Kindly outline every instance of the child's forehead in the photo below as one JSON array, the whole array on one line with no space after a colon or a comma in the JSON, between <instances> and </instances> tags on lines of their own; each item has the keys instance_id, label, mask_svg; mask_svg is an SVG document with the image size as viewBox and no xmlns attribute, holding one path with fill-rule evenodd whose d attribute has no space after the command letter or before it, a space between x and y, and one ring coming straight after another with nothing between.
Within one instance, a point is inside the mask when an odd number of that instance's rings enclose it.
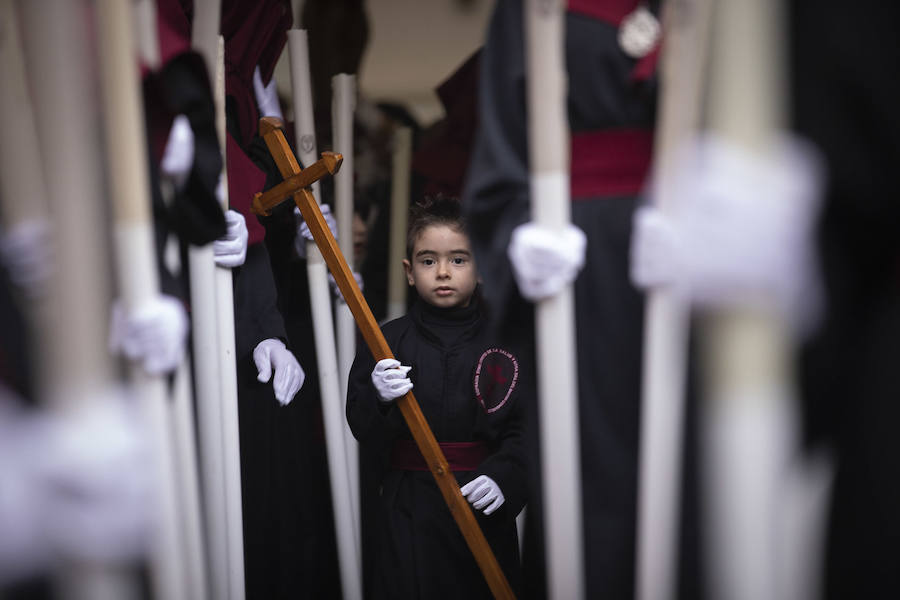
<instances>
[{"instance_id":1,"label":"child's forehead","mask_svg":"<svg viewBox=\"0 0 900 600\"><path fill-rule=\"evenodd\" d=\"M413 247L414 253L425 249L432 250L463 249L470 250L470 243L467 235L458 226L442 223L438 223L425 226L416 237Z\"/></svg>"}]
</instances>

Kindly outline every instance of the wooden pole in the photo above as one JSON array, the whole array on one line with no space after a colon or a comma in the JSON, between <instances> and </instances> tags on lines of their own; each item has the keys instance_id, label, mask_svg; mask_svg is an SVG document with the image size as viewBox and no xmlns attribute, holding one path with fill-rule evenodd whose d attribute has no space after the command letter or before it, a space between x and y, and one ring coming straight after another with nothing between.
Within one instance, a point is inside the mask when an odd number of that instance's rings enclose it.
<instances>
[{"instance_id":1,"label":"wooden pole","mask_svg":"<svg viewBox=\"0 0 900 600\"><path fill-rule=\"evenodd\" d=\"M407 127L399 127L394 131L393 140L391 192L390 236L389 247L387 320L398 318L406 313L408 284L402 262L406 257L406 240L407 222L410 203L409 188L412 142L412 130Z\"/></svg>"},{"instance_id":2,"label":"wooden pole","mask_svg":"<svg viewBox=\"0 0 900 600\"><path fill-rule=\"evenodd\" d=\"M105 197L97 98L95 94L96 58L92 53L89 27L92 20L91 7L87 2L71 0L35 0L19 3L28 78L35 108L36 124L49 202L49 214L59 252L55 256L46 315L49 321L40 327L53 336L40 340L41 361L38 376L45 383L42 400L49 410L73 414L119 400L106 338L110 309L110 283L108 278L106 220L103 203ZM137 582L130 570L118 564L89 562L66 563L55 581L60 598L111 600L140 597Z\"/></svg>"},{"instance_id":3,"label":"wooden pole","mask_svg":"<svg viewBox=\"0 0 900 600\"><path fill-rule=\"evenodd\" d=\"M638 508L638 537L636 563L636 592L638 600L667 600L675 597L677 591L675 570L679 516L685 380L687 357L689 303L684 291L671 285L652 289L647 295L643 354L642 395ZM680 3L667 3L663 10L664 41L661 70L661 95L656 134L654 167L654 201L657 209L665 213L670 212L673 203L671 183L676 175L674 161L679 145L697 130L702 100L706 42L711 6L709 0L688 0Z\"/></svg>"},{"instance_id":4,"label":"wooden pole","mask_svg":"<svg viewBox=\"0 0 900 600\"><path fill-rule=\"evenodd\" d=\"M343 166L335 176L335 215L337 220L339 245L345 257L350 257L351 267L359 267L353 264L354 248L353 232L354 210L354 139L354 113L356 102L356 77L351 74L338 74L332 78L333 96L332 114L334 146L342 152ZM356 352L356 330L353 315L343 300L335 303L338 361L339 391L341 398L346 398L349 374ZM356 531L361 532L359 477L359 447L346 420L342 418L347 458L351 502L356 523ZM361 565L361 544L358 544L359 560Z\"/></svg>"},{"instance_id":5,"label":"wooden pole","mask_svg":"<svg viewBox=\"0 0 900 600\"><path fill-rule=\"evenodd\" d=\"M712 597L733 600L782 597L776 583L778 537L774 525L778 508L778 479L786 466L792 395L787 328L782 326L769 306L740 308L730 307L705 315L700 333L706 395L702 413L705 450L704 495L709 593ZM781 76L783 34L776 0L719 0L714 14L710 77L709 120L711 130L752 153L764 154L774 149L774 135L785 117Z\"/></svg>"},{"instance_id":6,"label":"wooden pole","mask_svg":"<svg viewBox=\"0 0 900 600\"><path fill-rule=\"evenodd\" d=\"M536 308L536 352L538 364L538 388L541 446L541 465L544 501L544 528L549 592L551 598L564 599L583 598L584 590L581 473L574 321L574 296L571 284L552 297L539 302ZM530 195L533 221L543 226L561 231L570 222L569 146L564 57L564 6L558 1L529 0L525 4L525 29L529 154L531 169Z\"/></svg>"},{"instance_id":7,"label":"wooden pole","mask_svg":"<svg viewBox=\"0 0 900 600\"><path fill-rule=\"evenodd\" d=\"M107 171L112 197L115 243L122 302L126 311L136 311L159 295L151 205L142 105L130 0L96 0L96 10L99 33L99 52L104 105ZM139 364L133 363L128 366L131 385L138 397L150 431L156 479L154 506L157 510L155 526L152 532L151 571L154 595L158 598L188 599L188 594L182 529L178 520L178 502L174 440L172 434L165 377L148 375Z\"/></svg>"},{"instance_id":8,"label":"wooden pole","mask_svg":"<svg viewBox=\"0 0 900 600\"><path fill-rule=\"evenodd\" d=\"M339 376L330 291L327 279L327 268L315 243L308 241L306 251L307 267L323 416L326 434L326 443L342 586L344 598L362 598L361 552L357 513L358 499L353 499L353 484L344 432L346 428L342 399L338 382ZM295 119L295 134L301 161L311 166L317 158L306 30L290 30L288 34ZM295 173L285 171L279 163L282 176L287 177ZM318 194L318 183L312 182L313 195Z\"/></svg>"},{"instance_id":9,"label":"wooden pole","mask_svg":"<svg viewBox=\"0 0 900 600\"><path fill-rule=\"evenodd\" d=\"M397 404L447 504L495 597L505 599L514 597L505 576L481 531L469 505L463 496L444 456L413 395L411 391L397 400ZM304 188L293 194L294 200L308 224L315 241L340 289L375 360L394 357L354 278L350 269L326 223L311 193ZM275 120L263 119L259 130L284 177L300 172L300 168Z\"/></svg>"},{"instance_id":10,"label":"wooden pole","mask_svg":"<svg viewBox=\"0 0 900 600\"><path fill-rule=\"evenodd\" d=\"M216 274L212 243L202 247L192 246L188 250L191 291L193 355L196 393L203 497L207 547L209 551L209 589L213 598L232 598L230 568L230 541L233 537L228 519L229 514L226 483L225 435L223 429L222 378L219 355L220 343ZM192 28L192 46L204 57L208 72L212 77L216 72L220 15L220 0L197 0ZM224 138L219 145L224 149Z\"/></svg>"}]
</instances>

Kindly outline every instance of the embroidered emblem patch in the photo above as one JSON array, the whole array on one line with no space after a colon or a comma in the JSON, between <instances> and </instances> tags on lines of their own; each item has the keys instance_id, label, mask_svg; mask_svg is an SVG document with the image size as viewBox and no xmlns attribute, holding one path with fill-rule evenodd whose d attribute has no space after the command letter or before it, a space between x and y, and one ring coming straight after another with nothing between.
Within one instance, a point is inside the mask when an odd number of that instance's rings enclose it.
<instances>
[{"instance_id":1,"label":"embroidered emblem patch","mask_svg":"<svg viewBox=\"0 0 900 600\"><path fill-rule=\"evenodd\" d=\"M489 348L479 358L474 377L474 389L477 399L488 414L492 413L500 409L508 400L516 386L519 374L519 367L517 359L508 351L498 348Z\"/></svg>"}]
</instances>

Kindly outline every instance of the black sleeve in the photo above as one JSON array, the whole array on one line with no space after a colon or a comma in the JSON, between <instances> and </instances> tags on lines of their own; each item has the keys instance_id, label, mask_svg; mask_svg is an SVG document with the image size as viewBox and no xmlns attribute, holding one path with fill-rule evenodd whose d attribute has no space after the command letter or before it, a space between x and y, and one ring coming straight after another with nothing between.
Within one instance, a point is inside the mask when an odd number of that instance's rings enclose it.
<instances>
[{"instance_id":1,"label":"black sleeve","mask_svg":"<svg viewBox=\"0 0 900 600\"><path fill-rule=\"evenodd\" d=\"M236 354L238 361L248 358L258 343L265 339L276 338L286 342L287 336L282 316L276 307L277 297L276 290L267 250L264 244L255 244L248 247L246 261L241 267L233 269L234 285L234 310L235 320Z\"/></svg>"},{"instance_id":2,"label":"black sleeve","mask_svg":"<svg viewBox=\"0 0 900 600\"><path fill-rule=\"evenodd\" d=\"M365 449L378 452L383 450L405 430L405 422L401 412L394 402L386 404L379 399L371 379L371 374L376 362L363 340L358 340L358 350L349 375L347 390L346 414L348 423L354 436Z\"/></svg>"},{"instance_id":3,"label":"black sleeve","mask_svg":"<svg viewBox=\"0 0 900 600\"><path fill-rule=\"evenodd\" d=\"M526 119L525 78L521 25L522 11L520 2L499 0L493 16L483 52L479 84L478 129L464 187L463 203L472 244L481 276L484 282L484 296L497 324L503 325L515 319L516 313L530 308L518 293L506 251L514 228L529 219L529 179Z\"/></svg>"}]
</instances>

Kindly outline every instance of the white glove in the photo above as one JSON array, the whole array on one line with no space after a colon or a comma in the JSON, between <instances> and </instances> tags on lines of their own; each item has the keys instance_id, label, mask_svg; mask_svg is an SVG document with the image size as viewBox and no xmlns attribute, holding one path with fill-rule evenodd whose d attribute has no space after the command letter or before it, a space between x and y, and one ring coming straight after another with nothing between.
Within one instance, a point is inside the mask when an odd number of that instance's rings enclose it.
<instances>
[{"instance_id":1,"label":"white glove","mask_svg":"<svg viewBox=\"0 0 900 600\"><path fill-rule=\"evenodd\" d=\"M306 241L314 241L313 236L299 209L295 207L294 210L295 220L297 227L297 235L295 238L295 247L298 257L302 258L306 258ZM327 224L329 229L336 240L338 239L337 226L336 220L331 212L329 205L323 203L320 208L323 217Z\"/></svg>"},{"instance_id":2,"label":"white glove","mask_svg":"<svg viewBox=\"0 0 900 600\"><path fill-rule=\"evenodd\" d=\"M335 279L331 273L329 272L328 277L329 284L333 295L338 298L346 304L346 300L340 290ZM364 283L361 274L355 271L351 271L354 278L361 292L363 289Z\"/></svg>"},{"instance_id":3,"label":"white glove","mask_svg":"<svg viewBox=\"0 0 900 600\"><path fill-rule=\"evenodd\" d=\"M462 495L465 496L472 506L477 510L483 509L484 515L490 515L495 511L505 502L505 498L497 483L492 479L485 475L480 475L460 488Z\"/></svg>"},{"instance_id":4,"label":"white glove","mask_svg":"<svg viewBox=\"0 0 900 600\"><path fill-rule=\"evenodd\" d=\"M578 227L570 224L560 233L533 223L526 223L516 227L513 231L507 253L512 264L515 278L522 296L531 301L536 301L553 296L573 281L584 264L586 244L586 237Z\"/></svg>"},{"instance_id":5,"label":"white glove","mask_svg":"<svg viewBox=\"0 0 900 600\"><path fill-rule=\"evenodd\" d=\"M245 262L249 235L244 216L238 212L230 209L225 212L227 227L226 234L213 242L213 249L216 264L221 267L232 268L240 266Z\"/></svg>"},{"instance_id":6,"label":"white glove","mask_svg":"<svg viewBox=\"0 0 900 600\"><path fill-rule=\"evenodd\" d=\"M10 279L28 298L37 299L45 294L54 268L54 245L50 223L45 218L24 220L11 227L0 236L0 254L9 274Z\"/></svg>"},{"instance_id":7,"label":"white glove","mask_svg":"<svg viewBox=\"0 0 900 600\"><path fill-rule=\"evenodd\" d=\"M188 324L186 312L181 302L174 297L160 294L130 312L118 300L113 304L110 328L109 342L110 350L115 353L120 352L129 359L141 363L147 373L154 375L173 371L181 362L184 356Z\"/></svg>"},{"instance_id":8,"label":"white glove","mask_svg":"<svg viewBox=\"0 0 900 600\"><path fill-rule=\"evenodd\" d=\"M404 395L412 389L413 385L408 376L411 366L404 366L395 359L387 358L377 362L371 374L371 378L379 397L383 402L388 403Z\"/></svg>"},{"instance_id":9,"label":"white glove","mask_svg":"<svg viewBox=\"0 0 900 600\"><path fill-rule=\"evenodd\" d=\"M683 249L680 245L681 239L671 219L652 206L641 206L635 211L631 244L631 278L634 284L642 289L665 285L684 285Z\"/></svg>"},{"instance_id":10,"label":"white glove","mask_svg":"<svg viewBox=\"0 0 900 600\"><path fill-rule=\"evenodd\" d=\"M45 534L61 557L106 562L131 562L143 555L148 549L155 505L152 501L154 485L154 466L147 433L139 419L138 413L116 396L75 414L49 418L40 471L43 483L42 490Z\"/></svg>"},{"instance_id":11,"label":"white glove","mask_svg":"<svg viewBox=\"0 0 900 600\"><path fill-rule=\"evenodd\" d=\"M169 135L160 165L161 175L172 182L176 190L183 189L188 180L193 164L195 147L194 136L189 120L185 115L181 114L175 117Z\"/></svg>"},{"instance_id":12,"label":"white glove","mask_svg":"<svg viewBox=\"0 0 900 600\"><path fill-rule=\"evenodd\" d=\"M254 69L253 78L253 83L254 91L259 111L261 117L276 117L283 121L283 117L277 93L277 88L274 75L272 76L268 85L264 85L262 81L259 66Z\"/></svg>"},{"instance_id":13,"label":"white glove","mask_svg":"<svg viewBox=\"0 0 900 600\"><path fill-rule=\"evenodd\" d=\"M285 347L284 343L276 339L267 339L260 342L253 351L253 359L258 371L258 381L265 383L271 379L274 367L273 389L276 399L283 406L289 404L300 389L305 379L305 373L293 354Z\"/></svg>"},{"instance_id":14,"label":"white glove","mask_svg":"<svg viewBox=\"0 0 900 600\"><path fill-rule=\"evenodd\" d=\"M774 305L796 331L806 331L815 321L821 308L821 289L813 242L814 225L820 206L820 176L818 164L810 149L795 140L784 139L770 155L757 156L714 136L697 139L683 151L678 172L672 185L671 217L649 207L637 212L632 243L632 277L637 285L648 286L670 283L682 286L696 303L703 306Z\"/></svg>"}]
</instances>

